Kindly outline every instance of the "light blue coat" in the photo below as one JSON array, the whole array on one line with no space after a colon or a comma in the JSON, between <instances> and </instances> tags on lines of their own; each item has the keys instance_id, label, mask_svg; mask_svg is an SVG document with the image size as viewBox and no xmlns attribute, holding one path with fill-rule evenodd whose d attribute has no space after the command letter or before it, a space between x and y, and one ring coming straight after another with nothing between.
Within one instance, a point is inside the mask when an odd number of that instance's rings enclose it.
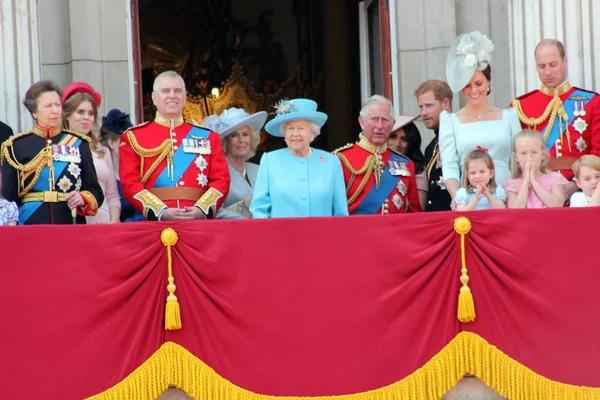
<instances>
[{"instance_id":1,"label":"light blue coat","mask_svg":"<svg viewBox=\"0 0 600 400\"><path fill-rule=\"evenodd\" d=\"M246 172L249 182L229 163L229 171L231 179L229 193L221 208L217 211L216 218L219 219L246 219L242 216L234 212L227 210L228 207L253 195L253 188L255 184L258 172L258 165L252 163L246 162L245 165Z\"/></svg>"},{"instance_id":2,"label":"light blue coat","mask_svg":"<svg viewBox=\"0 0 600 400\"><path fill-rule=\"evenodd\" d=\"M266 153L262 156L250 210L254 218L310 217L323 216L348 216L348 211L346 193L343 172L338 157L322 150L312 149L312 154L306 158L295 157L287 147L273 152Z\"/></svg>"}]
</instances>

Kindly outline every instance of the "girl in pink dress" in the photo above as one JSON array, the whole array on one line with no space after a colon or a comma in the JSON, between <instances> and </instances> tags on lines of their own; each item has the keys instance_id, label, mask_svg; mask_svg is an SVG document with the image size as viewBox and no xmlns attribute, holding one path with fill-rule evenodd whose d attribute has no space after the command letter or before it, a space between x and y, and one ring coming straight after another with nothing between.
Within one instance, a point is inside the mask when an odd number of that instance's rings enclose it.
<instances>
[{"instance_id":1,"label":"girl in pink dress","mask_svg":"<svg viewBox=\"0 0 600 400\"><path fill-rule=\"evenodd\" d=\"M64 128L88 135L91 139L90 147L98 180L105 197L104 202L100 206L95 216L86 216L87 224L93 224L116 223L120 222L120 210L121 206L112 159L108 149L101 146L93 128L97 126L98 114L98 108L101 102L101 97L89 84L78 82L67 86L63 93L63 120Z\"/></svg>"},{"instance_id":2,"label":"girl in pink dress","mask_svg":"<svg viewBox=\"0 0 600 400\"><path fill-rule=\"evenodd\" d=\"M559 172L549 172L546 168L548 161L548 155L544 139L540 132L531 130L524 130L516 135L513 142L512 179L507 180L504 185L507 196L507 208L537 208L562 207L565 202L565 186L568 182Z\"/></svg>"}]
</instances>

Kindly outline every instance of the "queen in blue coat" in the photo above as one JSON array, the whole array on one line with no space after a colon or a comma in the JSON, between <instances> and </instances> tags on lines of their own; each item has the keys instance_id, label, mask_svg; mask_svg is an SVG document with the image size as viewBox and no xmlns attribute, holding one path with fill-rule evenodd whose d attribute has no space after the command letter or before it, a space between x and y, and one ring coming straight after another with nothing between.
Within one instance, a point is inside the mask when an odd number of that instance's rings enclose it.
<instances>
[{"instance_id":1,"label":"queen in blue coat","mask_svg":"<svg viewBox=\"0 0 600 400\"><path fill-rule=\"evenodd\" d=\"M281 101L277 106L276 117L267 124L265 128L270 135L285 138L287 148L266 153L262 156L250 208L253 218L269 218L323 216L348 216L348 211L344 177L339 159L330 153L313 148L309 145L319 133L327 118L326 114L316 111L317 105L314 101L306 99L296 99Z\"/></svg>"}]
</instances>

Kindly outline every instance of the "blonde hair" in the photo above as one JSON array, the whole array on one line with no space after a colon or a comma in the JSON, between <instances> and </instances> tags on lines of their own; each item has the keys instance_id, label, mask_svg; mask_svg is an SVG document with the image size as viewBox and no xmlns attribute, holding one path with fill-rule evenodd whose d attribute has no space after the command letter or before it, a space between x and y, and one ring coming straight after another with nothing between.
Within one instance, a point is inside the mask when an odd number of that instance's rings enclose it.
<instances>
[{"instance_id":1,"label":"blonde hair","mask_svg":"<svg viewBox=\"0 0 600 400\"><path fill-rule=\"evenodd\" d=\"M513 159L511 160L511 164L512 178L520 178L523 172L520 166L516 160L517 149L516 148L517 141L522 138L529 138L538 140L542 149L543 159L540 166L540 171L544 174L550 171L545 167L547 167L549 155L546 146L546 142L544 138L541 133L535 130L525 129L514 136L512 145L513 151Z\"/></svg>"},{"instance_id":2,"label":"blonde hair","mask_svg":"<svg viewBox=\"0 0 600 400\"><path fill-rule=\"evenodd\" d=\"M600 171L600 157L593 155L589 154L583 156L576 160L572 166L572 170L574 173L575 179L579 178L580 169L583 167L587 167L592 169L596 171Z\"/></svg>"},{"instance_id":3,"label":"blonde hair","mask_svg":"<svg viewBox=\"0 0 600 400\"><path fill-rule=\"evenodd\" d=\"M476 149L468 153L465 159L463 169L462 185L465 189L469 190L471 186L468 180L468 164L473 161L485 161L486 167L492 171L495 171L495 166L493 160L487 151ZM494 193L497 186L494 173L491 178L487 186L490 193Z\"/></svg>"},{"instance_id":4,"label":"blonde hair","mask_svg":"<svg viewBox=\"0 0 600 400\"><path fill-rule=\"evenodd\" d=\"M260 143L260 131L257 132L252 125L247 125L240 128L239 129L246 127L250 130L250 134L251 139L250 146L250 150L246 156L246 160L252 158L256 153L257 148ZM221 139L224 154L227 155L228 151L227 150L227 141L235 132L235 131Z\"/></svg>"}]
</instances>

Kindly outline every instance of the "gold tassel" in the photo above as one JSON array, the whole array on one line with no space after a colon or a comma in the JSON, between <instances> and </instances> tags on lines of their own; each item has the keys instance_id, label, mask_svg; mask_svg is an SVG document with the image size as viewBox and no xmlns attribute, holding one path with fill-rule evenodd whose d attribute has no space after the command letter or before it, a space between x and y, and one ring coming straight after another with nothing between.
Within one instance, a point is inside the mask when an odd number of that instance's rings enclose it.
<instances>
[{"instance_id":1,"label":"gold tassel","mask_svg":"<svg viewBox=\"0 0 600 400\"><path fill-rule=\"evenodd\" d=\"M176 330L181 329L182 325L181 321L180 308L177 298L175 295L176 287L174 283L174 279L172 269L172 260L171 247L177 243L178 237L176 231L171 228L166 228L161 234L161 239L163 243L167 248L168 264L168 282L167 289L169 293L166 304L165 315L165 329L170 330Z\"/></svg>"},{"instance_id":2,"label":"gold tassel","mask_svg":"<svg viewBox=\"0 0 600 400\"><path fill-rule=\"evenodd\" d=\"M473 295L468 285L469 280L468 271L466 266L465 245L465 235L469 233L471 229L471 224L469 219L465 217L457 217L454 222L454 229L461 237L461 275L460 280L462 284L459 295L457 317L459 321L465 323L474 321L476 316Z\"/></svg>"}]
</instances>

